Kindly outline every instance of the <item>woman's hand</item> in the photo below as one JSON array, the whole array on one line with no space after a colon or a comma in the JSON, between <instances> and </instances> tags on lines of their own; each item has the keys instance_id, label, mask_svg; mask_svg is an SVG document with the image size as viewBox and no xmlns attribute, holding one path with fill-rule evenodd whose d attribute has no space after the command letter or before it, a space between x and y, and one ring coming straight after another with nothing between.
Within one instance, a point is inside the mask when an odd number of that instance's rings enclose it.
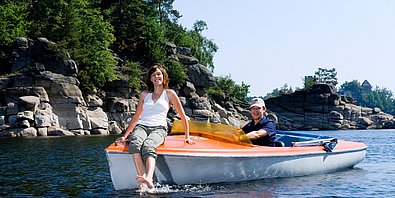
<instances>
[{"instance_id":1,"label":"woman's hand","mask_svg":"<svg viewBox=\"0 0 395 198\"><path fill-rule=\"evenodd\" d=\"M186 138L184 141L184 142L192 145L196 143L195 142L189 138Z\"/></svg>"},{"instance_id":2,"label":"woman's hand","mask_svg":"<svg viewBox=\"0 0 395 198\"><path fill-rule=\"evenodd\" d=\"M115 141L116 142L125 141L125 139L122 135L122 137L118 137Z\"/></svg>"},{"instance_id":3,"label":"woman's hand","mask_svg":"<svg viewBox=\"0 0 395 198\"><path fill-rule=\"evenodd\" d=\"M125 139L123 136L118 138L115 140L115 145L118 146L125 146Z\"/></svg>"}]
</instances>

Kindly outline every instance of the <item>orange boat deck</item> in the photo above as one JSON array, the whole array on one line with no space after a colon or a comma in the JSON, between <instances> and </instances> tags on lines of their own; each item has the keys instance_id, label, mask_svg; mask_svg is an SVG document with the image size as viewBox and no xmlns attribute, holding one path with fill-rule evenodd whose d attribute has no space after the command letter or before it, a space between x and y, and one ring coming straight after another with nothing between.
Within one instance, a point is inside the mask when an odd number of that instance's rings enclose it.
<instances>
[{"instance_id":1,"label":"orange boat deck","mask_svg":"<svg viewBox=\"0 0 395 198\"><path fill-rule=\"evenodd\" d=\"M157 154L177 155L181 155L218 156L275 156L298 155L303 154L326 153L322 146L294 147L277 147L255 146L250 146L223 142L207 138L195 136L191 136L195 143L192 145L184 142L184 135L175 135L173 136L168 136L164 144L157 148ZM333 153L342 152L346 152L366 149L366 145L362 143L340 140L337 145L333 150ZM122 152L127 152L128 148L123 146L117 146L112 144L105 150L109 151Z\"/></svg>"}]
</instances>

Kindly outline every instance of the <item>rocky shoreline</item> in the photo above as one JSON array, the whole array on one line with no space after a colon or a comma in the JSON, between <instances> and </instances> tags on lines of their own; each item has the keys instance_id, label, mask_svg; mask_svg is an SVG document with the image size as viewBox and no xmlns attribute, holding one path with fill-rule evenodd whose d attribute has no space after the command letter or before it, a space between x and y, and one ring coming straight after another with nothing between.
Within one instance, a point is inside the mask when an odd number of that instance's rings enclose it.
<instances>
[{"instance_id":1,"label":"rocky shoreline","mask_svg":"<svg viewBox=\"0 0 395 198\"><path fill-rule=\"evenodd\" d=\"M49 42L46 38L40 38L34 41L26 38L18 38L13 51L12 70L16 75L0 78L0 137L52 136L97 135L119 134L126 129L128 123L135 112L138 100L138 94L128 87L128 82L122 79L114 81L108 86L107 90L94 93L84 93L79 89L79 80L75 77L78 71L77 66L71 58L60 60L58 54L48 53ZM199 64L198 60L190 55L190 50L168 44L169 59L178 61L187 67L189 78L188 82L177 91L187 115L192 119L240 126L240 122L247 119L248 112L237 104L233 104L229 101L221 103L231 107L227 109L209 98L203 89L214 82L213 74L204 66ZM171 111L168 116L169 126L177 116L176 112Z\"/></svg>"},{"instance_id":2,"label":"rocky shoreline","mask_svg":"<svg viewBox=\"0 0 395 198\"><path fill-rule=\"evenodd\" d=\"M135 112L138 100L138 94L127 87L127 81L122 79L114 81L107 90L94 93L83 93L79 87L79 82L76 76L78 68L74 61L69 57L60 60L57 54L49 53L47 49L50 42L44 38L40 38L34 41L26 38L18 38L15 44L13 52L12 69L14 75L0 78L0 137L57 136L98 135L119 134L123 132ZM351 100L337 94L334 87L327 85L315 85L312 90L299 90L292 94L267 99L266 103L269 110L277 117L278 129L285 130L309 130L370 129L395 128L395 121L392 115L383 113L377 108L372 109L354 105ZM213 74L195 58L191 54L189 49L168 44L168 58L180 62L187 68L189 79L184 86L176 90L179 94L186 113L191 119L232 125L238 127L244 126L248 118L247 102L237 102L225 97L213 99L208 97L204 89L215 81ZM170 111L168 118L169 126L177 117L176 112Z\"/></svg>"},{"instance_id":3,"label":"rocky shoreline","mask_svg":"<svg viewBox=\"0 0 395 198\"><path fill-rule=\"evenodd\" d=\"M282 130L332 130L355 129L391 129L395 128L395 121L394 116L384 113L378 108L368 108L355 105L353 100L354 99L339 95L333 85L325 84L316 84L309 90L300 90L296 91L292 94L287 94L274 98L270 98L265 101L269 109L274 112L278 118L278 128Z\"/></svg>"}]
</instances>

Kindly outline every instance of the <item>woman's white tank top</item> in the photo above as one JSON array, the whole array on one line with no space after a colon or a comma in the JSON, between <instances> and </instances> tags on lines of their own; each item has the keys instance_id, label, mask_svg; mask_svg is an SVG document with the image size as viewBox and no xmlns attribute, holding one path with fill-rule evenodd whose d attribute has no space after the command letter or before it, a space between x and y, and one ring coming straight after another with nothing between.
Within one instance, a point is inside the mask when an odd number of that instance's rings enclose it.
<instances>
[{"instance_id":1,"label":"woman's white tank top","mask_svg":"<svg viewBox=\"0 0 395 198\"><path fill-rule=\"evenodd\" d=\"M167 124L166 119L168 111L170 107L169 102L169 100L165 91L164 90L156 102L155 103L152 99L152 93L148 93L144 99L143 106L143 110L140 118L137 123L137 124L141 124L147 126L162 126L167 127Z\"/></svg>"}]
</instances>

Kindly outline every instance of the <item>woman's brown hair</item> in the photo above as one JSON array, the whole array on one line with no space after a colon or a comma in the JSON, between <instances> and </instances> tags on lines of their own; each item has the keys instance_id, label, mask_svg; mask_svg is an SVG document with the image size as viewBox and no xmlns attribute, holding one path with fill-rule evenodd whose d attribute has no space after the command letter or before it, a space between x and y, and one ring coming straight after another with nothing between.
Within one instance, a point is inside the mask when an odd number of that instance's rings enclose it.
<instances>
[{"instance_id":1,"label":"woman's brown hair","mask_svg":"<svg viewBox=\"0 0 395 198\"><path fill-rule=\"evenodd\" d=\"M167 89L168 87L169 80L167 72L167 70L163 65L159 64L156 64L152 66L148 71L146 80L146 84L149 92L153 92L154 90L154 85L152 81L151 80L151 75L157 70L161 71L161 72L163 75L163 85L164 89Z\"/></svg>"}]
</instances>

